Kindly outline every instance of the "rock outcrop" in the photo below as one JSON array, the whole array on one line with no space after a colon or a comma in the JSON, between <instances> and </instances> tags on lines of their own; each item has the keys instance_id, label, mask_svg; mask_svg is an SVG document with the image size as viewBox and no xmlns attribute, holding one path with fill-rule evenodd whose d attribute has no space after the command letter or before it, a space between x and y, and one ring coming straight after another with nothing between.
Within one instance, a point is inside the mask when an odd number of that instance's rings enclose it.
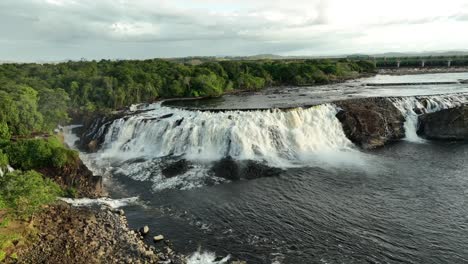
<instances>
[{"instance_id":1,"label":"rock outcrop","mask_svg":"<svg viewBox=\"0 0 468 264\"><path fill-rule=\"evenodd\" d=\"M400 111L386 98L361 98L334 102L341 109L336 116L342 124L346 136L354 143L365 149L371 149L383 146L387 143L401 139L405 136L404 125L405 119Z\"/></svg>"},{"instance_id":2,"label":"rock outcrop","mask_svg":"<svg viewBox=\"0 0 468 264\"><path fill-rule=\"evenodd\" d=\"M186 159L182 159L165 165L164 166L161 171L163 175L167 178L171 178L185 173L190 169L192 168L192 166L189 161L185 160Z\"/></svg>"},{"instance_id":3,"label":"rock outcrop","mask_svg":"<svg viewBox=\"0 0 468 264\"><path fill-rule=\"evenodd\" d=\"M223 178L234 181L242 179L246 179L248 180L265 177L271 177L278 176L282 171L281 169L268 166L259 162L251 160L241 161L234 160L232 157L228 156L214 163L211 169L212 172L215 176Z\"/></svg>"},{"instance_id":4,"label":"rock outcrop","mask_svg":"<svg viewBox=\"0 0 468 264\"><path fill-rule=\"evenodd\" d=\"M438 111L439 112L430 113L419 116L419 127L418 134L429 139L450 140L468 140L468 104L460 107Z\"/></svg>"},{"instance_id":5,"label":"rock outcrop","mask_svg":"<svg viewBox=\"0 0 468 264\"><path fill-rule=\"evenodd\" d=\"M165 240L161 250L146 244L138 232L129 229L126 217L115 210L108 208L82 208L72 207L66 204L60 203L47 209L35 217L32 223L37 231L37 237L34 242L21 250L18 255L18 262L12 260L12 263L117 263L163 263L186 264L186 257L175 252L171 245Z\"/></svg>"},{"instance_id":6,"label":"rock outcrop","mask_svg":"<svg viewBox=\"0 0 468 264\"><path fill-rule=\"evenodd\" d=\"M59 169L52 167L38 169L38 171L50 178L51 178L57 183L65 189L73 189L77 192L76 195L80 197L88 197L95 198L100 197L106 194L103 188L102 176L94 176L93 174L79 158L75 163L76 164L71 164Z\"/></svg>"}]
</instances>

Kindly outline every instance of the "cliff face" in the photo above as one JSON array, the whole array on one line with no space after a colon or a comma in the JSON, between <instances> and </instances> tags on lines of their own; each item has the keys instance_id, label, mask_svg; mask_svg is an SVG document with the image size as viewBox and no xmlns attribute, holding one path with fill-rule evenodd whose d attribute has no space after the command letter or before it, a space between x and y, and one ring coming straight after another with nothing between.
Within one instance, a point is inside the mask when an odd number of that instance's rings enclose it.
<instances>
[{"instance_id":1,"label":"cliff face","mask_svg":"<svg viewBox=\"0 0 468 264\"><path fill-rule=\"evenodd\" d=\"M420 123L418 132L420 135L429 139L446 140L468 140L468 105L463 105L463 106L455 108L443 110L434 113L424 114L419 117L419 121Z\"/></svg>"},{"instance_id":2,"label":"cliff face","mask_svg":"<svg viewBox=\"0 0 468 264\"><path fill-rule=\"evenodd\" d=\"M342 124L346 136L355 144L365 149L371 149L383 146L387 143L401 139L405 136L404 124L405 119L400 111L388 100L384 98L363 98L334 102L341 109L336 116Z\"/></svg>"},{"instance_id":3,"label":"cliff face","mask_svg":"<svg viewBox=\"0 0 468 264\"><path fill-rule=\"evenodd\" d=\"M102 184L102 176L93 176L93 173L86 167L82 161L78 159L75 164L68 165L64 167L59 169L55 168L46 168L38 169L39 172L50 178L51 178L63 188L66 189L73 189L76 191L76 195L80 197L86 197L95 198L102 197L105 193Z\"/></svg>"}]
</instances>

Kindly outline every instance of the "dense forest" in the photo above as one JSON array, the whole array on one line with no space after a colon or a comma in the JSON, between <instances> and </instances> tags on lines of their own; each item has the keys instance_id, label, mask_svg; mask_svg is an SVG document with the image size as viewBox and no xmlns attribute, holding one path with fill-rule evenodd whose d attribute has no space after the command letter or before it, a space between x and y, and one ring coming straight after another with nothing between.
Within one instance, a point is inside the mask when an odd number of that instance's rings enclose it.
<instances>
[{"instance_id":1,"label":"dense forest","mask_svg":"<svg viewBox=\"0 0 468 264\"><path fill-rule=\"evenodd\" d=\"M368 61L328 60L282 61L233 61L207 62L197 65L184 64L157 59L141 61L84 61L53 64L0 64L0 99L5 102L0 110L0 121L6 122L14 134L23 134L41 129L48 130L67 119L66 108L94 110L103 108L116 109L135 103L152 101L159 98L180 97L218 96L226 92L237 90L258 90L267 86L280 85L304 85L323 84L357 76L361 73L374 72L374 65Z\"/></svg>"}]
</instances>

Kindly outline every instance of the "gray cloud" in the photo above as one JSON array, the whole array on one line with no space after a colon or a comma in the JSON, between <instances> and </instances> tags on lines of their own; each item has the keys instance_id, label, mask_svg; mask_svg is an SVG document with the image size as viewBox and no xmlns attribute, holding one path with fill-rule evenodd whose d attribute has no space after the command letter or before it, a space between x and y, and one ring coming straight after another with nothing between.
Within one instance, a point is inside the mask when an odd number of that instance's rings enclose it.
<instances>
[{"instance_id":1,"label":"gray cloud","mask_svg":"<svg viewBox=\"0 0 468 264\"><path fill-rule=\"evenodd\" d=\"M357 14L351 10L340 10L339 0L260 0L253 2L245 0L197 0L178 1L174 0L33 0L1 0L0 5L0 60L46 60L90 58L142 58L199 55L245 55L263 53L295 54L302 51L309 54L325 54L361 51L362 46L358 41L364 39L369 40L383 38L377 30L404 26L415 27L448 21L468 21L465 14L459 14L434 16L396 17L392 14L382 18L378 16L368 21L356 22L367 14L357 9ZM372 47L372 41L365 44ZM357 0L365 3L369 0Z\"/></svg>"}]
</instances>

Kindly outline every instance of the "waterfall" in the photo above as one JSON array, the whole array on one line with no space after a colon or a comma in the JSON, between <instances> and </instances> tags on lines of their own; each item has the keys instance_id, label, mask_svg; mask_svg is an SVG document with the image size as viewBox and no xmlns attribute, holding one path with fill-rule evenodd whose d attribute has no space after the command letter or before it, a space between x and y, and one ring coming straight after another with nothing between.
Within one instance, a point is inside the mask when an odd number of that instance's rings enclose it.
<instances>
[{"instance_id":1,"label":"waterfall","mask_svg":"<svg viewBox=\"0 0 468 264\"><path fill-rule=\"evenodd\" d=\"M404 125L405 129L405 140L413 142L424 142L424 140L417 135L418 126L419 124L418 119L419 115L426 113L431 113L446 109L453 108L462 105L468 101L468 94L455 94L451 95L420 96L389 98L392 102L402 113L406 120Z\"/></svg>"},{"instance_id":2,"label":"waterfall","mask_svg":"<svg viewBox=\"0 0 468 264\"><path fill-rule=\"evenodd\" d=\"M157 105L155 109L126 118L115 120L110 126L105 137L103 148L101 152L103 158L124 159L143 157L157 158L171 156L184 156L187 160L202 161L213 161L229 156L238 160L253 160L264 161L275 166L282 165L292 162L307 160L313 156L322 156L337 151L351 151L353 146L344 134L341 124L336 118L337 109L332 104L325 104L306 109L300 108L286 110L209 112L181 110Z\"/></svg>"},{"instance_id":3,"label":"waterfall","mask_svg":"<svg viewBox=\"0 0 468 264\"><path fill-rule=\"evenodd\" d=\"M345 135L341 124L336 117L338 110L334 104L325 104L307 108L298 108L285 110L233 111L218 112L202 111L192 111L153 104L145 107L145 111L140 111L135 107L133 112L93 130L104 131L102 148L96 153L82 154L82 159L95 173L112 177L127 178L147 184L149 188L156 192L166 189L190 189L224 182L228 179L217 176L212 169L215 164L224 158L229 157L239 166L246 166L251 162L267 167L284 168L314 166L331 169L345 166L363 168L368 164L369 157L357 149ZM187 166L180 170L175 177L163 174L167 167L181 161L186 162Z\"/></svg>"}]
</instances>

